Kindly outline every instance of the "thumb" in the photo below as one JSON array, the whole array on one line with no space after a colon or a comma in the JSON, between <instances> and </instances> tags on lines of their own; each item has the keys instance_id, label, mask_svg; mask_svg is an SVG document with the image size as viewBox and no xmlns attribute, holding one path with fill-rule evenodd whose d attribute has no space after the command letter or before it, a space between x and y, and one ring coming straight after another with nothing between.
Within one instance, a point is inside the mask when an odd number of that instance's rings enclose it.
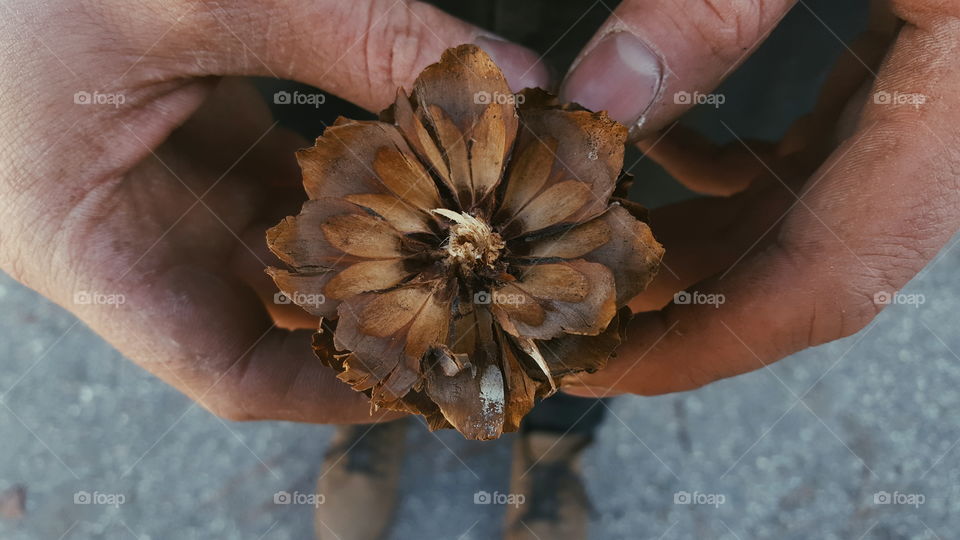
<instances>
[{"instance_id":1,"label":"thumb","mask_svg":"<svg viewBox=\"0 0 960 540\"><path fill-rule=\"evenodd\" d=\"M635 137L647 135L664 126L694 103L693 92L707 93L714 88L761 43L796 0L773 0L767 3L748 0L695 0L673 1L627 0L618 6L574 63L561 89L561 94L565 101L573 101L594 110L607 110L612 118L634 128L631 134Z\"/></svg>"}]
</instances>

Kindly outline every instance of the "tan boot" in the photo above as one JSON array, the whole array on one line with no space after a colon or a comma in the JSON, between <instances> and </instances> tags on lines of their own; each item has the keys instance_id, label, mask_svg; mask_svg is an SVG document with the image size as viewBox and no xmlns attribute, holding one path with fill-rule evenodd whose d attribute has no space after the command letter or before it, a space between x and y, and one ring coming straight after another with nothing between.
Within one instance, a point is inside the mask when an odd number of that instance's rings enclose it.
<instances>
[{"instance_id":1,"label":"tan boot","mask_svg":"<svg viewBox=\"0 0 960 540\"><path fill-rule=\"evenodd\" d=\"M342 426L338 427L325 457L317 483L317 493L323 496L323 504L319 505L315 513L315 530L318 540L375 540L385 537L396 507L398 482L403 459L408 419L372 425Z\"/></svg>"},{"instance_id":2,"label":"tan boot","mask_svg":"<svg viewBox=\"0 0 960 540\"><path fill-rule=\"evenodd\" d=\"M510 540L526 540L549 539L580 540L586 538L591 507L580 473L580 457L584 448L589 445L590 439L584 435L572 434L564 435L545 432L520 433L515 442L514 446L510 493L523 504L507 507L505 539Z\"/></svg>"}]
</instances>

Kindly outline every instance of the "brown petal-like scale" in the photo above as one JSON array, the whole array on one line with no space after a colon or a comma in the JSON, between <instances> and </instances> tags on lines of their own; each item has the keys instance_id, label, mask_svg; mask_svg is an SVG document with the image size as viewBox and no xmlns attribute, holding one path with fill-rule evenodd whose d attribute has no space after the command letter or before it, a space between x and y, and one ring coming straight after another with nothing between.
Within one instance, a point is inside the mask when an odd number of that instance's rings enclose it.
<instances>
[{"instance_id":1,"label":"brown petal-like scale","mask_svg":"<svg viewBox=\"0 0 960 540\"><path fill-rule=\"evenodd\" d=\"M552 340L540 342L540 351L548 366L553 377L559 379L563 377L584 373L592 373L604 367L608 359L623 340L628 322L631 316L629 308L622 308L601 334L593 336L565 335Z\"/></svg>"},{"instance_id":2,"label":"brown petal-like scale","mask_svg":"<svg viewBox=\"0 0 960 540\"><path fill-rule=\"evenodd\" d=\"M573 259L578 258L602 264L613 272L617 290L617 304L623 305L643 291L655 276L665 250L654 238L649 225L635 218L631 212L619 205L613 205L602 215L590 221L533 241L526 248L528 257L549 259L554 258Z\"/></svg>"},{"instance_id":3,"label":"brown petal-like scale","mask_svg":"<svg viewBox=\"0 0 960 540\"><path fill-rule=\"evenodd\" d=\"M575 260L550 265L548 269L541 271L535 266L521 268L522 275L517 280L495 290L492 295L494 312L505 331L517 337L536 339L552 339L563 334L577 334L596 335L604 330L617 311L615 283L611 270L603 265L582 260ZM532 301L546 313L542 320L534 321L517 317L517 307ZM569 289L568 296L557 298L557 290L564 282Z\"/></svg>"},{"instance_id":4,"label":"brown petal-like scale","mask_svg":"<svg viewBox=\"0 0 960 540\"><path fill-rule=\"evenodd\" d=\"M346 383L369 397L372 407L424 415L430 429L455 428L470 439L492 439L516 430L535 403L556 391L559 384L581 373L601 369L623 339L630 314L625 304L646 287L657 271L663 252L645 221L645 209L624 199L631 178L621 173L626 129L605 115L564 103L540 89L528 89L514 97L497 65L477 46L465 45L450 50L420 74L409 96L400 89L396 102L373 123L340 119L310 148L298 153L308 198L299 215L287 218L267 232L268 246L289 268L268 270L279 288L306 311L322 318L313 345L316 355Z\"/></svg>"},{"instance_id":5,"label":"brown petal-like scale","mask_svg":"<svg viewBox=\"0 0 960 540\"><path fill-rule=\"evenodd\" d=\"M298 216L285 218L281 223L267 231L268 247L285 263L299 270L329 268L366 259L384 259L404 256L404 240L402 235L385 220L367 212L361 207L342 199L320 199L307 201Z\"/></svg>"},{"instance_id":6,"label":"brown petal-like scale","mask_svg":"<svg viewBox=\"0 0 960 540\"><path fill-rule=\"evenodd\" d=\"M517 142L518 152L522 156L531 148L553 148L552 142L556 141L546 182L542 182L531 200L522 206L512 204L502 207L496 216L503 222L505 239L528 234L559 223L578 223L600 214L606 209L620 175L627 132L626 128L609 118L605 112L595 113L583 110L545 109L526 108L520 113L522 126ZM563 188L562 194L573 198L563 203L555 187L559 184L570 185L571 181L578 183L581 189ZM552 204L564 204L563 212L548 216L542 215ZM517 175L516 181L540 182L538 175ZM528 192L532 188L517 188ZM538 203L537 198L545 199Z\"/></svg>"},{"instance_id":7,"label":"brown petal-like scale","mask_svg":"<svg viewBox=\"0 0 960 540\"><path fill-rule=\"evenodd\" d=\"M523 417L533 408L536 399L544 397L552 391L549 385L543 385L529 374L527 369L539 369L528 365L530 362L526 356L513 345L511 338L501 332L499 341L501 349L501 366L504 378L506 398L504 417L504 432L512 432L518 430Z\"/></svg>"},{"instance_id":8,"label":"brown petal-like scale","mask_svg":"<svg viewBox=\"0 0 960 540\"><path fill-rule=\"evenodd\" d=\"M402 285L385 293L368 293L355 296L341 303L338 310L339 320L333 341L339 350L349 350L365 372L370 373L375 380L370 381L375 405L381 405L380 401L391 402L401 398L421 381L420 360L431 347L442 345L450 321L449 308L453 293L445 283L437 281Z\"/></svg>"},{"instance_id":9,"label":"brown petal-like scale","mask_svg":"<svg viewBox=\"0 0 960 540\"><path fill-rule=\"evenodd\" d=\"M428 355L425 367L426 391L438 406L446 420L467 437L473 439L496 439L502 432L506 409L504 378L500 365L500 351L494 339L494 323L487 309L476 309L466 317L470 325L459 330L469 332L474 346L471 352L470 364L455 372L444 370L442 364L453 351L443 348L436 349L433 355Z\"/></svg>"},{"instance_id":10,"label":"brown petal-like scale","mask_svg":"<svg viewBox=\"0 0 960 540\"><path fill-rule=\"evenodd\" d=\"M473 45L464 45L445 51L439 63L427 67L415 81L410 106L398 104L394 112L398 125L412 146L420 150L435 169L446 173L440 175L454 193L461 209L469 210L483 201L499 183L502 171L517 134L518 119L513 96L503 74L486 53ZM432 144L425 140L424 134L432 134ZM438 153L442 164L437 163Z\"/></svg>"},{"instance_id":11,"label":"brown petal-like scale","mask_svg":"<svg viewBox=\"0 0 960 540\"><path fill-rule=\"evenodd\" d=\"M546 183L551 172L551 166L555 158L557 146L557 140L547 135L544 139L533 141L522 150L518 154L514 159L509 174L506 188L500 208L501 217L506 217L514 215L523 208L541 191Z\"/></svg>"}]
</instances>

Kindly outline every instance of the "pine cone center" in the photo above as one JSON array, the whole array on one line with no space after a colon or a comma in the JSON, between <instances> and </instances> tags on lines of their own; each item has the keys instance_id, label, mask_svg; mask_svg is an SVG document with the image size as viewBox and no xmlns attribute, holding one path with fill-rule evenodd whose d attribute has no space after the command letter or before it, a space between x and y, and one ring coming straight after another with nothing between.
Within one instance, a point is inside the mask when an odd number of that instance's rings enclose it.
<instances>
[{"instance_id":1,"label":"pine cone center","mask_svg":"<svg viewBox=\"0 0 960 540\"><path fill-rule=\"evenodd\" d=\"M445 209L435 209L434 212L448 218L454 222L449 231L449 236L445 244L446 258L450 264L459 266L467 271L483 268L493 269L505 246L504 240L484 221L467 213L460 213Z\"/></svg>"}]
</instances>

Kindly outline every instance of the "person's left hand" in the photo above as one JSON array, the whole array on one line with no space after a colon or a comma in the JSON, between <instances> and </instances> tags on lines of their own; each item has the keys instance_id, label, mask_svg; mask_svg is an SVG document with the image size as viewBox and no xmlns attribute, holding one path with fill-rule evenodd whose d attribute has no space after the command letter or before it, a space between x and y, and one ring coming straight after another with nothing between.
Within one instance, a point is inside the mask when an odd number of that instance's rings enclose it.
<instances>
[{"instance_id":1,"label":"person's left hand","mask_svg":"<svg viewBox=\"0 0 960 540\"><path fill-rule=\"evenodd\" d=\"M639 313L631 323L628 338L606 370L570 381L569 392L586 396L625 392L650 395L694 389L714 381L758 369L799 350L854 334L871 321L898 290L937 254L960 227L960 143L956 127L960 120L960 71L955 52L960 46L960 4L911 0L874 3L869 31L850 47L831 74L814 113L799 120L781 143L772 146L738 139L735 125L728 128L737 140L720 149L682 128L665 126L695 102L689 96L706 95L759 44L794 2L693 1L680 3L630 0L622 3L566 79L562 96L595 109L608 109L616 119L633 125L642 149L692 190L718 197L693 200L652 212L652 228L667 250L663 268L651 288L631 304ZM725 303L670 303L675 293L684 289Z\"/></svg>"}]
</instances>

